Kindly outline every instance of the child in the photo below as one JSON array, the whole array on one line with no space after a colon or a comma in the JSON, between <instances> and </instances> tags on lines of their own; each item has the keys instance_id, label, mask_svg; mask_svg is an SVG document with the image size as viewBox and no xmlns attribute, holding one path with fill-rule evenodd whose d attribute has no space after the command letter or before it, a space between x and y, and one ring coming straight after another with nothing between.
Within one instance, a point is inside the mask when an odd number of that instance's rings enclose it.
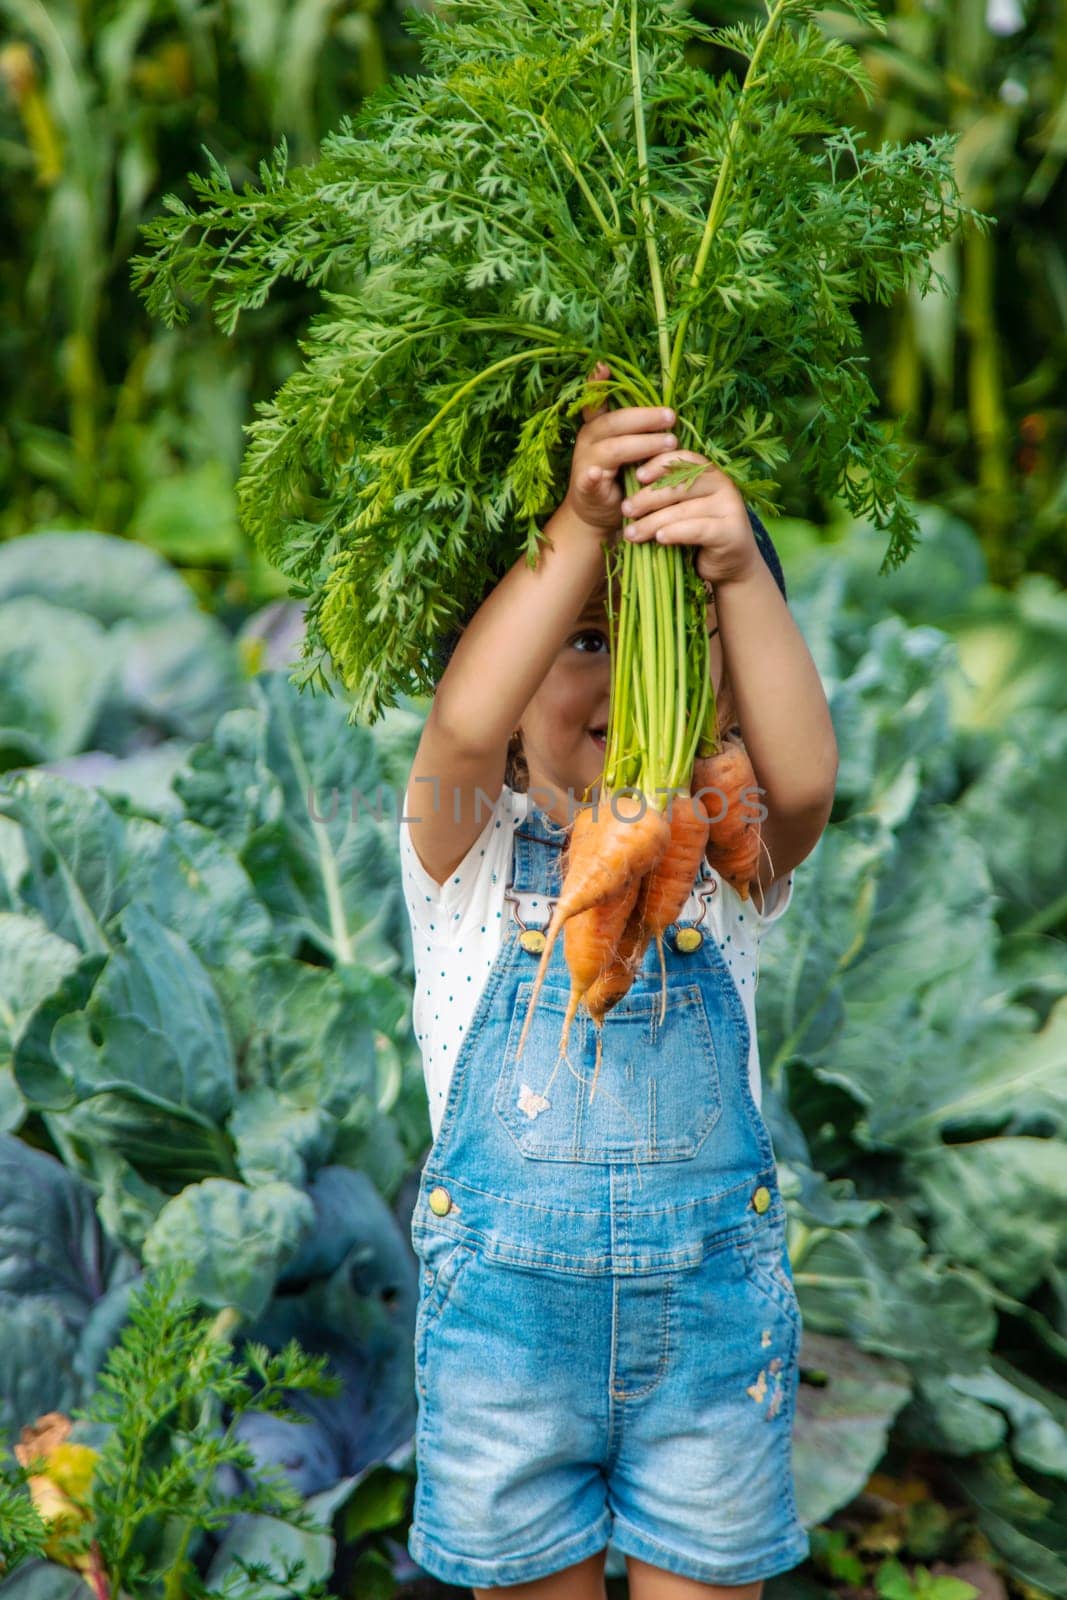
<instances>
[{"instance_id":1,"label":"child","mask_svg":"<svg viewBox=\"0 0 1067 1600\"><path fill-rule=\"evenodd\" d=\"M764 1578L793 1568L810 1548L794 1502L791 1449L800 1326L770 1135L760 1111L752 993L759 936L790 902L793 868L812 851L830 815L838 753L815 666L789 613L773 549L728 478L712 465L688 489L657 490L654 479L673 459L704 460L676 446L662 411L601 408L584 410L567 491L533 571L521 557L484 600L450 653L413 762L400 832L404 882L416 953L415 1026L425 1057L433 1136L412 1218L412 1240L422 1268L415 1338L417 1490L408 1550L436 1578L483 1593L507 1584L523 1599L602 1600L605 1545L625 1552L631 1600L727 1594L758 1600ZM632 987L606 1018L597 1093L589 1103L597 1033L584 1011L574 1019L564 1069L554 1071L570 983L562 938L556 942L521 1060L515 1054L560 873L567 821L602 771L610 681L602 541L613 541L625 515L633 535L689 544L716 601L711 670L724 707L731 701L762 792L764 857L745 900L705 863L682 915L664 937L668 1005L662 1022L659 958L652 944ZM630 462L646 462L633 506L624 504L615 474ZM683 926L704 934L675 943Z\"/></svg>"}]
</instances>

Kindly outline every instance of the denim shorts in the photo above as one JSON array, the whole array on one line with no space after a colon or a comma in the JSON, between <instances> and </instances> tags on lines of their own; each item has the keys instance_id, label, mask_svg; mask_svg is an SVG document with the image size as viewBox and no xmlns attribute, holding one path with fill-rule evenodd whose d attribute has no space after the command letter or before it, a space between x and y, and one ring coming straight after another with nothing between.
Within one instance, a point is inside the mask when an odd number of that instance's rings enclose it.
<instances>
[{"instance_id":1,"label":"denim shorts","mask_svg":"<svg viewBox=\"0 0 1067 1600\"><path fill-rule=\"evenodd\" d=\"M688 1268L632 1274L558 1272L488 1259L475 1240L433 1231L419 1238L420 1286L415 1335L418 1478L408 1549L418 1563L449 1584L488 1587L534 1580L589 1557L609 1544L660 1568L703 1582L737 1585L764 1579L797 1566L810 1549L794 1500L791 1453L801 1322L786 1246L784 1214L777 1210L709 1241L703 1259Z\"/></svg>"}]
</instances>

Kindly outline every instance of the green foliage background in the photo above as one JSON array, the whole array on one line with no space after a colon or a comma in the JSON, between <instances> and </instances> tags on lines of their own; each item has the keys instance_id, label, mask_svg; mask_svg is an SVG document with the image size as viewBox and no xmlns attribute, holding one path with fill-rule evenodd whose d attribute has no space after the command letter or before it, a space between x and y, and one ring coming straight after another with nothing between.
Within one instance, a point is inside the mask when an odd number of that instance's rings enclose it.
<instances>
[{"instance_id":1,"label":"green foliage background","mask_svg":"<svg viewBox=\"0 0 1067 1600\"><path fill-rule=\"evenodd\" d=\"M231 639L159 556L115 535L42 531L0 549L0 722L0 1195L6 1270L0 1290L0 1426L8 1443L39 1413L85 1402L142 1273L183 1266L195 1297L234 1340L326 1352L346 1382L332 1407L306 1415L307 1445L250 1424L260 1466L284 1462L322 1524L301 1546L318 1577L370 1563L383 1595L404 1588L416 1268L404 1230L429 1134L425 1091L410 1019L412 952L400 895L395 816L426 707L403 703L372 729L348 726L344 698L300 695L279 667L289 647L270 606ZM1062 689L1067 597L1045 574L1027 575L1012 595L991 584L974 533L940 508L919 505L922 542L904 567L882 580L868 529L829 544L801 520L777 525L794 611L821 669L843 757L831 823L798 877L795 908L762 946L759 1019L764 1101L787 1203L789 1248L803 1319L796 1458L798 1505L812 1532L812 1567L777 1594L864 1596L873 1577L908 1598L915 1561L996 1568L1021 1600L1058 1596L1067 1580L1067 1402L1061 1377L1067 1346L1067 944L1067 845L1053 821L1067 775ZM190 1541L191 1556L218 1573L249 1551L266 1558L275 1526L268 1517L250 1533ZM150 1564L167 1548L165 1516L142 1527ZM387 1472L386 1521L365 1522L380 1492ZM974 1600L948 1588L930 1600Z\"/></svg>"},{"instance_id":2,"label":"green foliage background","mask_svg":"<svg viewBox=\"0 0 1067 1600\"><path fill-rule=\"evenodd\" d=\"M0 349L4 388L0 411L0 535L10 538L41 524L95 527L141 539L187 569L208 604L237 607L285 588L239 530L233 486L243 447L242 430L254 400L273 391L295 360L295 340L317 301L293 285L228 341L200 319L186 332L171 333L149 319L131 286L129 264L143 220L212 153L241 181L252 178L259 161L284 136L297 159L310 159L323 133L388 76L416 68L414 43L399 25L404 0L347 0L331 6L288 0L112 0L90 7L71 0L0 0L0 234L6 242L0 265Z\"/></svg>"},{"instance_id":3,"label":"green foliage background","mask_svg":"<svg viewBox=\"0 0 1067 1600\"><path fill-rule=\"evenodd\" d=\"M871 108L857 103L853 124L865 132L867 148L950 132L959 135L954 169L963 202L996 216L998 226L989 233L969 229L934 253L931 264L952 285L952 294L921 297L914 287L886 306L872 305L861 313L871 377L889 416L905 419L904 438L919 446L911 486L917 498L936 500L967 520L979 534L993 580L1011 584L1026 570L1040 570L1067 581L1067 244L1060 219L1067 199L1067 58L1062 7L1054 0L882 0L888 34L875 39L841 12L822 12L820 25L857 48L878 89ZM780 482L799 512L824 525L837 512L812 501L786 465ZM696 2L693 13L708 19L749 9ZM726 54L701 52L710 70L730 70Z\"/></svg>"},{"instance_id":4,"label":"green foliage background","mask_svg":"<svg viewBox=\"0 0 1067 1600\"><path fill-rule=\"evenodd\" d=\"M118 0L88 9L71 0L0 0L5 40L0 52L0 225L6 244L0 264L0 342L5 388L0 407L0 536L11 537L40 525L92 526L144 539L188 569L209 604L239 606L283 587L239 528L233 484L253 403L271 396L296 362L295 340L319 304L316 294L289 282L228 341L199 312L188 329L171 331L150 319L130 286L128 265L142 222L156 213L165 192L187 194L186 173L207 170L202 144L243 184L284 134L295 162L311 159L321 138L385 78L418 71L414 42L399 24L404 0L315 6L297 1ZM820 24L856 47L880 92L870 109L857 97L854 124L870 147L950 130L961 134L956 170L963 201L999 218L989 237L970 229L932 262L958 292L952 296L905 294L862 313L872 379L890 417L904 418L903 440L919 445L913 493L942 501L977 527L994 579L1011 583L1027 568L1067 578L1067 385L1067 254L1055 220L1063 208L1067 58L1055 0L987 0L968 0L881 6L888 34L870 35L844 13L823 12ZM785 463L778 479L788 509L821 525L836 514ZM758 8L694 0L693 15L713 24L758 17ZM729 51L698 45L692 63L722 73L738 64Z\"/></svg>"}]
</instances>

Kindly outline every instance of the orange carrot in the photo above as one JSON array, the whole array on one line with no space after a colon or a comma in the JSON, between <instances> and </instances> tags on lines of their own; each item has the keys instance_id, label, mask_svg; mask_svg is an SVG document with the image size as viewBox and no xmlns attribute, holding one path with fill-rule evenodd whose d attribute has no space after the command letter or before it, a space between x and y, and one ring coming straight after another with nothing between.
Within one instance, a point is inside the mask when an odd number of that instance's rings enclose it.
<instances>
[{"instance_id":1,"label":"orange carrot","mask_svg":"<svg viewBox=\"0 0 1067 1600\"><path fill-rule=\"evenodd\" d=\"M590 987L584 998L586 1008L598 1030L602 1027L607 1014L630 989L639 966L644 947L641 937L643 924L640 901L640 889L646 880L642 879L640 884L635 886L634 901L625 926L619 940L614 958Z\"/></svg>"},{"instance_id":2,"label":"orange carrot","mask_svg":"<svg viewBox=\"0 0 1067 1600\"><path fill-rule=\"evenodd\" d=\"M644 881L639 899L642 918L640 949L642 954L649 939L655 938L661 973L661 1023L666 1012L666 974L662 934L679 915L691 891L707 845L711 825L703 806L689 795L674 794L668 808L671 832L669 845Z\"/></svg>"},{"instance_id":3,"label":"orange carrot","mask_svg":"<svg viewBox=\"0 0 1067 1600\"><path fill-rule=\"evenodd\" d=\"M585 1005L597 1028L596 1060L590 1099L592 1105L601 1063L603 1023L608 1012L630 990L650 938L656 937L662 980L661 1023L666 1009L666 977L662 938L665 928L677 918L691 890L707 840L709 824L704 810L691 796L675 795L667 812L672 834L664 854L633 888L630 911L613 959L601 972L585 993Z\"/></svg>"},{"instance_id":4,"label":"orange carrot","mask_svg":"<svg viewBox=\"0 0 1067 1600\"><path fill-rule=\"evenodd\" d=\"M662 958L662 932L676 919L691 892L708 837L710 825L701 805L689 795L675 795L669 814L672 829L670 845L655 866L642 878L635 903L621 937L617 957L585 995L585 1005L599 1027L607 1013L629 989L650 939L656 937L660 953L661 975L665 976Z\"/></svg>"},{"instance_id":5,"label":"orange carrot","mask_svg":"<svg viewBox=\"0 0 1067 1600\"><path fill-rule=\"evenodd\" d=\"M580 1004L602 973L612 965L620 940L638 893L638 880L632 879L615 895L573 916L566 924L563 937L567 963L572 982L571 993L560 1042L560 1054L565 1052L572 1020Z\"/></svg>"},{"instance_id":6,"label":"orange carrot","mask_svg":"<svg viewBox=\"0 0 1067 1600\"><path fill-rule=\"evenodd\" d=\"M594 1099L602 1054L602 1028L607 1012L630 990L647 940L642 941L643 920L640 913L639 892L641 885L634 883L631 887L632 898L630 911L613 959L587 991L584 997L586 1008L593 1020L597 1032L595 1066L590 1096L590 1106Z\"/></svg>"},{"instance_id":7,"label":"orange carrot","mask_svg":"<svg viewBox=\"0 0 1067 1600\"><path fill-rule=\"evenodd\" d=\"M710 819L708 858L723 879L731 884L743 899L749 899L751 881L758 872L761 846L760 819L744 815L743 811L755 803L743 791L755 787L755 774L743 742L727 738L718 753L708 758L699 758L694 762L693 791L709 790L699 796Z\"/></svg>"},{"instance_id":8,"label":"orange carrot","mask_svg":"<svg viewBox=\"0 0 1067 1600\"><path fill-rule=\"evenodd\" d=\"M515 1057L520 1058L555 941L563 925L580 912L620 894L633 880L640 880L665 850L670 838L670 825L665 815L642 797L625 791L601 797L595 805L580 809L573 822L567 848L567 864L562 889L546 931L547 936Z\"/></svg>"}]
</instances>

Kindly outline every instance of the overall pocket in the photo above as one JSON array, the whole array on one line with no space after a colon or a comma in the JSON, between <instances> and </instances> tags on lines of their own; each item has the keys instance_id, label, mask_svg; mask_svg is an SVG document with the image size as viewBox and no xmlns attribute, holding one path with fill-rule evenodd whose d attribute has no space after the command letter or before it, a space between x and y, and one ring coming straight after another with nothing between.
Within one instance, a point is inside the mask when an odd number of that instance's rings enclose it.
<instances>
[{"instance_id":1,"label":"overall pocket","mask_svg":"<svg viewBox=\"0 0 1067 1600\"><path fill-rule=\"evenodd\" d=\"M746 1274L756 1289L789 1319L795 1329L799 1330L801 1323L801 1313L792 1275L788 1252L784 1218L767 1226L758 1228L738 1242L738 1248Z\"/></svg>"},{"instance_id":2,"label":"overall pocket","mask_svg":"<svg viewBox=\"0 0 1067 1600\"><path fill-rule=\"evenodd\" d=\"M433 1232L415 1235L413 1241L420 1264L419 1294L414 1335L414 1356L416 1384L423 1399L427 1398L426 1369L428 1345L432 1331L439 1322L453 1288L465 1266L475 1258L476 1251L467 1241L448 1234Z\"/></svg>"},{"instance_id":3,"label":"overall pocket","mask_svg":"<svg viewBox=\"0 0 1067 1600\"><path fill-rule=\"evenodd\" d=\"M668 988L666 1014L660 1022L661 989L631 989L608 1014L602 1033L602 1057L592 1100L597 1030L588 1014L580 1010L572 1022L566 1059L559 1060L559 1045L570 992L560 984L544 983L520 1060L516 1061L517 1044L525 1021L533 980L519 983L508 1036L494 1094L494 1112L523 1155L535 1158L605 1162L635 1157L643 1161L666 1161L693 1158L719 1119L723 1105L718 1061L699 983Z\"/></svg>"}]
</instances>

